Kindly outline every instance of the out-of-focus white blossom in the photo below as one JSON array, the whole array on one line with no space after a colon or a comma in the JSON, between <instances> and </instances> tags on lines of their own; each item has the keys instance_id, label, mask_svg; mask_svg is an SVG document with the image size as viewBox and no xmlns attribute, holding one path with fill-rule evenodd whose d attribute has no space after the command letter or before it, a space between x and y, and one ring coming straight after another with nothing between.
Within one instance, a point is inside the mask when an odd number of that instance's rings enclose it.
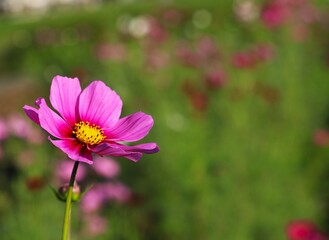
<instances>
[{"instance_id":1,"label":"out-of-focus white blossom","mask_svg":"<svg viewBox=\"0 0 329 240\"><path fill-rule=\"evenodd\" d=\"M50 9L52 7L58 5L81 5L101 2L101 0L4 0L0 1L0 9L1 9L6 12L17 13L27 11L46 11Z\"/></svg>"},{"instance_id":2,"label":"out-of-focus white blossom","mask_svg":"<svg viewBox=\"0 0 329 240\"><path fill-rule=\"evenodd\" d=\"M243 22L251 22L255 20L259 17L259 13L260 11L259 7L254 1L250 0L237 0L236 3L234 7L234 11L236 18Z\"/></svg>"}]
</instances>

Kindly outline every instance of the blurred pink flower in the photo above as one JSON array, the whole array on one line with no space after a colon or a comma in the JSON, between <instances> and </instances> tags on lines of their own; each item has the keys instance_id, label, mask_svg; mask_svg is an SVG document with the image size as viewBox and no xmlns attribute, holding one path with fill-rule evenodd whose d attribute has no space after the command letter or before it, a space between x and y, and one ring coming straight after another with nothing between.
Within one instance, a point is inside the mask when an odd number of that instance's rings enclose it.
<instances>
[{"instance_id":1,"label":"blurred pink flower","mask_svg":"<svg viewBox=\"0 0 329 240\"><path fill-rule=\"evenodd\" d=\"M147 51L145 55L146 55L146 67L151 70L158 69L160 69L166 66L169 62L170 61L169 54L166 52L161 51L157 49L152 49L148 51Z\"/></svg>"},{"instance_id":2,"label":"blurred pink flower","mask_svg":"<svg viewBox=\"0 0 329 240\"><path fill-rule=\"evenodd\" d=\"M94 160L93 168L97 174L106 178L112 178L116 177L119 173L120 171L120 167L118 163L113 159L112 158L96 156Z\"/></svg>"},{"instance_id":3,"label":"blurred pink flower","mask_svg":"<svg viewBox=\"0 0 329 240\"><path fill-rule=\"evenodd\" d=\"M108 226L108 222L106 218L99 216L95 214L88 214L84 216L84 233L88 236L97 236L103 234L106 230Z\"/></svg>"},{"instance_id":4,"label":"blurred pink flower","mask_svg":"<svg viewBox=\"0 0 329 240\"><path fill-rule=\"evenodd\" d=\"M148 35L151 40L158 45L158 44L163 42L167 39L168 35L168 33L166 30L159 21L159 20L153 17L149 17L148 20L148 24L149 28Z\"/></svg>"},{"instance_id":5,"label":"blurred pink flower","mask_svg":"<svg viewBox=\"0 0 329 240\"><path fill-rule=\"evenodd\" d=\"M123 203L128 201L129 200L131 196L131 192L129 188L125 185L123 183L117 182L115 183L106 183L102 185L102 188L104 192L105 197L109 200L112 200Z\"/></svg>"},{"instance_id":6,"label":"blurred pink flower","mask_svg":"<svg viewBox=\"0 0 329 240\"><path fill-rule=\"evenodd\" d=\"M313 139L314 143L320 146L329 146L329 131L325 129L319 129L314 132Z\"/></svg>"},{"instance_id":7,"label":"blurred pink flower","mask_svg":"<svg viewBox=\"0 0 329 240\"><path fill-rule=\"evenodd\" d=\"M115 201L120 203L124 203L128 201L132 195L130 190L127 186L120 182L108 182L106 183L98 183L94 185L91 189L87 191L81 200L81 204L80 206L81 210L85 213L90 213L99 211L103 206L107 202L111 201Z\"/></svg>"},{"instance_id":8,"label":"blurred pink flower","mask_svg":"<svg viewBox=\"0 0 329 240\"><path fill-rule=\"evenodd\" d=\"M171 26L176 26L183 21L183 15L179 10L172 8L164 11L162 15L162 18L165 24L167 24Z\"/></svg>"},{"instance_id":9,"label":"blurred pink flower","mask_svg":"<svg viewBox=\"0 0 329 240\"><path fill-rule=\"evenodd\" d=\"M259 62L264 62L269 60L273 58L275 53L274 48L272 45L268 44L258 44L253 48L252 52L254 55L255 59Z\"/></svg>"},{"instance_id":10,"label":"blurred pink flower","mask_svg":"<svg viewBox=\"0 0 329 240\"><path fill-rule=\"evenodd\" d=\"M7 120L7 124L8 130L12 135L25 139L31 142L36 144L41 143L43 142L44 138L41 132L33 127L29 122L27 122L25 118L18 114L11 114Z\"/></svg>"},{"instance_id":11,"label":"blurred pink flower","mask_svg":"<svg viewBox=\"0 0 329 240\"><path fill-rule=\"evenodd\" d=\"M125 60L127 56L127 52L125 47L124 45L119 43L115 44L105 43L101 43L97 45L96 46L94 52L97 59L102 60L111 60L120 62Z\"/></svg>"},{"instance_id":12,"label":"blurred pink flower","mask_svg":"<svg viewBox=\"0 0 329 240\"><path fill-rule=\"evenodd\" d=\"M179 60L186 66L194 68L196 68L198 67L200 62L199 61L197 54L190 48L188 47L187 43L180 43L177 48L176 51L176 55Z\"/></svg>"},{"instance_id":13,"label":"blurred pink flower","mask_svg":"<svg viewBox=\"0 0 329 240\"><path fill-rule=\"evenodd\" d=\"M89 213L98 211L103 205L105 200L105 196L103 192L102 186L98 185L94 185L92 188L87 191L81 200L80 209L85 213Z\"/></svg>"},{"instance_id":14,"label":"blurred pink flower","mask_svg":"<svg viewBox=\"0 0 329 240\"><path fill-rule=\"evenodd\" d=\"M210 61L217 60L219 57L219 52L217 46L215 42L212 38L208 36L203 36L205 37L200 38L197 43L196 46L196 53L198 58L201 62L205 62L209 63Z\"/></svg>"},{"instance_id":15,"label":"blurred pink flower","mask_svg":"<svg viewBox=\"0 0 329 240\"><path fill-rule=\"evenodd\" d=\"M232 65L236 68L247 68L251 69L257 66L258 64L263 63L272 59L274 55L274 49L272 45L264 43L260 43L255 45L251 48L244 51L237 52L233 54L232 61Z\"/></svg>"},{"instance_id":16,"label":"blurred pink flower","mask_svg":"<svg viewBox=\"0 0 329 240\"><path fill-rule=\"evenodd\" d=\"M205 76L206 86L211 90L217 89L225 85L227 81L227 76L225 71L221 69L215 69L217 70L213 70L206 73Z\"/></svg>"},{"instance_id":17,"label":"blurred pink flower","mask_svg":"<svg viewBox=\"0 0 329 240\"><path fill-rule=\"evenodd\" d=\"M58 179L62 182L69 182L71 175L74 163L73 161L66 161L64 160L59 163L56 168L56 175ZM84 179L86 175L86 169L84 165L80 164L76 174L76 181L80 181Z\"/></svg>"},{"instance_id":18,"label":"blurred pink flower","mask_svg":"<svg viewBox=\"0 0 329 240\"><path fill-rule=\"evenodd\" d=\"M257 63L257 62L253 54L251 54L248 52L238 52L234 54L232 58L232 63L235 68L245 68L250 69L255 67Z\"/></svg>"},{"instance_id":19,"label":"blurred pink flower","mask_svg":"<svg viewBox=\"0 0 329 240\"><path fill-rule=\"evenodd\" d=\"M29 166L34 162L35 158L35 151L34 151L31 149L25 149L27 150L20 151L18 154L18 163L22 166L24 167Z\"/></svg>"},{"instance_id":20,"label":"blurred pink flower","mask_svg":"<svg viewBox=\"0 0 329 240\"><path fill-rule=\"evenodd\" d=\"M101 81L94 81L83 90L81 88L79 79L56 76L52 82L50 93L50 101L53 107L58 111L59 115L50 108L48 106L44 98L37 99L35 103L38 109L25 105L24 109L28 117L57 139L48 138L53 144L65 153L73 160L84 162L92 165L93 159L92 152L101 155L125 157L133 161L139 161L143 154L150 154L158 152L159 149L156 143L148 143L131 146L124 145L119 142L132 142L137 141L145 137L153 126L153 117L142 112L135 113L120 119L122 104L121 98L111 89Z\"/></svg>"},{"instance_id":21,"label":"blurred pink flower","mask_svg":"<svg viewBox=\"0 0 329 240\"><path fill-rule=\"evenodd\" d=\"M289 10L285 4L281 1L274 1L267 3L263 8L261 12L261 18L265 25L269 28L273 28L282 25L285 21L289 12Z\"/></svg>"},{"instance_id":22,"label":"blurred pink flower","mask_svg":"<svg viewBox=\"0 0 329 240\"><path fill-rule=\"evenodd\" d=\"M200 68L200 66L207 66L214 63L217 63L220 55L217 46L215 42L211 37L207 36L203 36L193 45L191 45L187 42L183 42L179 43L176 49L176 55L179 61L186 66L194 68Z\"/></svg>"},{"instance_id":23,"label":"blurred pink flower","mask_svg":"<svg viewBox=\"0 0 329 240\"><path fill-rule=\"evenodd\" d=\"M185 81L183 84L182 89L183 91L187 96L195 110L200 111L198 112L203 112L207 109L208 105L208 95L207 95L199 89L193 85L188 81Z\"/></svg>"},{"instance_id":24,"label":"blurred pink flower","mask_svg":"<svg viewBox=\"0 0 329 240\"><path fill-rule=\"evenodd\" d=\"M304 34L307 34L307 30L308 24L317 22L321 21L322 17L319 10L308 0L272 0L264 6L261 14L261 18L265 25L269 28L273 28L281 25L286 22L293 23L292 27L296 34L299 34L296 36L300 41L300 38L305 38Z\"/></svg>"},{"instance_id":25,"label":"blurred pink flower","mask_svg":"<svg viewBox=\"0 0 329 240\"><path fill-rule=\"evenodd\" d=\"M306 0L307 1L302 1L306 3L301 3L300 6L298 14L300 18L303 22L308 23L320 22L322 19L322 17L320 11L310 2Z\"/></svg>"},{"instance_id":26,"label":"blurred pink flower","mask_svg":"<svg viewBox=\"0 0 329 240\"><path fill-rule=\"evenodd\" d=\"M27 138L30 132L32 127L24 118L17 114L11 114L9 118L7 122L8 122L8 128L11 134L15 136L23 138Z\"/></svg>"},{"instance_id":27,"label":"blurred pink flower","mask_svg":"<svg viewBox=\"0 0 329 240\"><path fill-rule=\"evenodd\" d=\"M304 220L299 220L301 221L295 221L288 224L286 232L289 240L323 240L328 239L318 231L316 227L312 222Z\"/></svg>"},{"instance_id":28,"label":"blurred pink flower","mask_svg":"<svg viewBox=\"0 0 329 240\"><path fill-rule=\"evenodd\" d=\"M8 131L6 123L3 119L0 119L0 141L1 141L7 138L8 134Z\"/></svg>"}]
</instances>

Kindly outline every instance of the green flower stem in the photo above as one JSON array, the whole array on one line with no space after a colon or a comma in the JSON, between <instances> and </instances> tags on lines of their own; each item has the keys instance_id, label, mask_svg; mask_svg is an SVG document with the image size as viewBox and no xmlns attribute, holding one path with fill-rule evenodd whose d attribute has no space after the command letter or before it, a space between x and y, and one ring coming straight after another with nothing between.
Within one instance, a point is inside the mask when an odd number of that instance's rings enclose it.
<instances>
[{"instance_id":1,"label":"green flower stem","mask_svg":"<svg viewBox=\"0 0 329 240\"><path fill-rule=\"evenodd\" d=\"M69 186L67 194L65 212L64 219L62 236L62 240L69 240L70 238L69 234L70 230L70 223L71 211L71 207L73 188L77 171L79 165L79 161L75 161L74 167L73 167L69 184Z\"/></svg>"}]
</instances>

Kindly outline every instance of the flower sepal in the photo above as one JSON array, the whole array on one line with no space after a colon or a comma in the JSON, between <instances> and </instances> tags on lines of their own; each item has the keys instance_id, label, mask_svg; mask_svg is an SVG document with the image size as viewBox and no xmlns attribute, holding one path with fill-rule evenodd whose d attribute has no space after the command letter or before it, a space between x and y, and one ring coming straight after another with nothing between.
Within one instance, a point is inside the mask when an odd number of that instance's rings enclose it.
<instances>
[{"instance_id":1,"label":"flower sepal","mask_svg":"<svg viewBox=\"0 0 329 240\"><path fill-rule=\"evenodd\" d=\"M51 190L52 190L55 195L57 199L63 202L66 202L66 198L63 194L59 193L59 192L54 186L50 185Z\"/></svg>"}]
</instances>

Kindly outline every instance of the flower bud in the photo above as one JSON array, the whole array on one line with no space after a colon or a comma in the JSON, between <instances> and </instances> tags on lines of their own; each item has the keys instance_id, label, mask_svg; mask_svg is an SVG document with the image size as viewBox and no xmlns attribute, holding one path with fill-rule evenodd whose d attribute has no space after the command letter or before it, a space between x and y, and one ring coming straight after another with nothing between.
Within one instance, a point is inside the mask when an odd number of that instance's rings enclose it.
<instances>
[{"instance_id":1,"label":"flower bud","mask_svg":"<svg viewBox=\"0 0 329 240\"><path fill-rule=\"evenodd\" d=\"M55 194L59 200L66 202L67 196L68 196L69 184L66 184L62 186L56 192L54 189ZM74 202L79 201L81 197L81 193L80 186L75 182L73 186L71 199L73 203Z\"/></svg>"}]
</instances>

